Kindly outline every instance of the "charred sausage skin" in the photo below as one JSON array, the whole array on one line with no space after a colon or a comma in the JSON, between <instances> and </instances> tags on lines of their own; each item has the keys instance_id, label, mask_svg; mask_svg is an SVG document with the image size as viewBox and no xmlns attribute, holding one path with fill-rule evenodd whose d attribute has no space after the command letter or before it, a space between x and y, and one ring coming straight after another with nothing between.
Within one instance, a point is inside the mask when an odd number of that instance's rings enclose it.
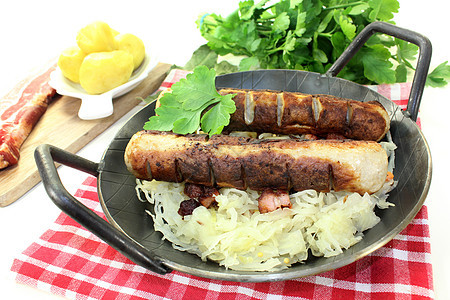
<instances>
[{"instance_id":1,"label":"charred sausage skin","mask_svg":"<svg viewBox=\"0 0 450 300\"><path fill-rule=\"evenodd\" d=\"M229 131L247 131L268 132L286 134L297 134L310 133L318 135L325 135L330 133L342 135L350 139L380 141L389 130L390 124L389 116L383 106L377 101L362 102L328 95L311 95L307 94L266 90L252 90L225 88L218 91L221 95L236 94L233 99L236 104L236 111L231 117L230 123L224 130Z\"/></svg>"},{"instance_id":2,"label":"charred sausage skin","mask_svg":"<svg viewBox=\"0 0 450 300\"><path fill-rule=\"evenodd\" d=\"M125 162L129 171L140 179L176 182L187 182L211 186L261 190L269 188L273 189L298 191L312 189L323 192L343 190L362 194L377 192L384 183L387 172L387 154L378 143L371 141L339 140L318 140L314 141L286 140L263 140L223 135L215 135L210 138L206 135L180 135L169 132L151 131L140 131L131 138L125 151Z\"/></svg>"}]
</instances>

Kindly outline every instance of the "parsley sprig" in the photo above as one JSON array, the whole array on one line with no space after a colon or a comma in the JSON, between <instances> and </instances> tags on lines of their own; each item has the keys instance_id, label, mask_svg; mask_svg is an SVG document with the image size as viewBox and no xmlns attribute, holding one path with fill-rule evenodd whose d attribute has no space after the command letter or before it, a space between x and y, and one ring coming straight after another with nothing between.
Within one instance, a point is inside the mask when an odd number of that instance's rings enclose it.
<instances>
[{"instance_id":1,"label":"parsley sprig","mask_svg":"<svg viewBox=\"0 0 450 300\"><path fill-rule=\"evenodd\" d=\"M214 69L210 69L205 66L199 66L194 69L193 73L188 74L186 78L179 81L172 85L172 92L164 94L160 99L160 106L155 110L156 115L149 118L149 121L145 123L144 129L149 130L172 131L176 133L183 134L194 133L200 128L204 132L210 135L221 133L224 127L229 124L230 115L236 111L235 102L231 99L235 94L221 95L216 91L215 82L216 73Z\"/></svg>"},{"instance_id":2,"label":"parsley sprig","mask_svg":"<svg viewBox=\"0 0 450 300\"><path fill-rule=\"evenodd\" d=\"M323 73L327 70L362 29L370 23L376 21L394 22L394 14L399 12L400 6L398 0L368 0L364 1L352 0L286 0L274 1L263 0L256 3L252 0L240 1L238 10L225 17L215 14L205 14L200 16L197 22L201 35L209 42L197 50L185 67L189 69L196 65L203 64L216 69L217 74L258 69L295 69ZM392 37L377 34L372 37L337 76L362 84L375 84L405 82L414 69L413 63L419 50L417 46ZM431 72L427 84L431 86L445 86L450 78L450 66L446 61ZM237 64L227 64L225 60L218 63L218 56L245 57Z\"/></svg>"}]
</instances>

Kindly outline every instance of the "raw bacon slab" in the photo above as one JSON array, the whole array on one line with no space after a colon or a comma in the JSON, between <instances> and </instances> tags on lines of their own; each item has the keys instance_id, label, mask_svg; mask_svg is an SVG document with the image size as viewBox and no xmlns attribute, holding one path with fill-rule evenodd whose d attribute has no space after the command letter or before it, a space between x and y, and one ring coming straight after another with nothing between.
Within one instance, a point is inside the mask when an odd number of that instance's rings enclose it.
<instances>
[{"instance_id":1,"label":"raw bacon slab","mask_svg":"<svg viewBox=\"0 0 450 300\"><path fill-rule=\"evenodd\" d=\"M32 130L35 125L47 109L49 103L53 98L56 92L48 83L50 74L55 68L54 65L43 73L29 81L25 81L0 100L0 170L18 163L20 152L20 148Z\"/></svg>"}]
</instances>

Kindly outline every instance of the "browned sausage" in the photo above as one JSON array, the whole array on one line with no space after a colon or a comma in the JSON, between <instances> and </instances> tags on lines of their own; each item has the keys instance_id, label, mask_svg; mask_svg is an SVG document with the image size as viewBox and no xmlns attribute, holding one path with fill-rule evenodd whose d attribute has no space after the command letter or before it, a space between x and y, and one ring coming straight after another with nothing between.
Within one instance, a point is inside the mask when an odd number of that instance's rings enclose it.
<instances>
[{"instance_id":1,"label":"browned sausage","mask_svg":"<svg viewBox=\"0 0 450 300\"><path fill-rule=\"evenodd\" d=\"M186 182L221 187L234 187L240 189L250 188L256 190L263 190L267 188L296 191L314 189L318 191L343 190L361 193L373 193L380 189L385 181L387 170L387 154L378 143L371 141L362 141L348 140L344 141L330 140L303 141L295 140L263 140L223 135L215 135L208 139L207 135L180 135L169 132L151 131L140 131L131 138L125 152L125 162L130 172L140 179L176 182Z\"/></svg>"},{"instance_id":2,"label":"browned sausage","mask_svg":"<svg viewBox=\"0 0 450 300\"><path fill-rule=\"evenodd\" d=\"M390 124L389 116L383 106L378 101L363 102L326 95L311 95L299 93L281 92L266 90L251 90L226 88L219 90L219 94L237 94L233 99L236 104L236 111L231 117L230 123L224 130L268 132L286 134L299 134L310 133L318 135L338 134L350 139L380 141L389 130Z\"/></svg>"}]
</instances>

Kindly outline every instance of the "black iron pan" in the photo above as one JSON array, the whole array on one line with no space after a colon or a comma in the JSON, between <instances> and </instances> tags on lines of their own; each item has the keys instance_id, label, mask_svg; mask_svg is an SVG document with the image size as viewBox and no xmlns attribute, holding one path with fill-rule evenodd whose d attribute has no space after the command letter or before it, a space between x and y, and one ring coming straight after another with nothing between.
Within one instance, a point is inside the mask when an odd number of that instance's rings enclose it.
<instances>
[{"instance_id":1,"label":"black iron pan","mask_svg":"<svg viewBox=\"0 0 450 300\"><path fill-rule=\"evenodd\" d=\"M385 210L375 211L382 221L374 227L366 231L363 240L340 255L328 258L310 258L303 264L296 264L286 270L273 272L248 272L228 270L213 262L205 262L195 255L173 249L170 242L162 241L162 234L154 231L152 219L145 212L149 205L138 201L135 190L135 179L126 169L123 159L124 150L131 136L142 128L144 123L154 114L154 103L145 107L130 119L117 134L98 164L49 145L41 145L36 149L35 156L39 171L48 194L56 205L75 220L136 263L156 273L163 274L176 270L202 277L225 280L255 282L291 279L316 274L341 267L363 257L384 245L407 226L420 209L426 197L431 182L431 160L430 151L423 135L415 123L431 56L431 45L428 39L414 32L385 23L372 23L362 31L325 75L309 72L290 70L261 70L229 74L217 77L216 86L255 89L270 89L301 92L315 94L328 94L363 101L377 100L383 104L391 118L391 132L393 140L397 145L394 175L399 182L398 186L391 192L389 199L396 206ZM420 53L407 109L403 111L395 104L379 94L364 86L335 77L344 66L374 32L381 32L419 45ZM109 222L105 221L78 201L64 189L56 170L55 161L98 177L98 191L101 204Z\"/></svg>"}]
</instances>

